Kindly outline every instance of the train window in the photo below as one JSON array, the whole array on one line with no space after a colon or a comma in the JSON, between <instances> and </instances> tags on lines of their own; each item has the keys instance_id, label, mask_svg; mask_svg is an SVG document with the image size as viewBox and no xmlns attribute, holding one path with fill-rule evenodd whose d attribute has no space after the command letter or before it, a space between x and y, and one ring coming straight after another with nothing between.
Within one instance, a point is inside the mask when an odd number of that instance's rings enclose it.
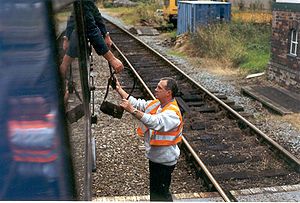
<instances>
[{"instance_id":1,"label":"train window","mask_svg":"<svg viewBox=\"0 0 300 203\"><path fill-rule=\"evenodd\" d=\"M294 56L297 56L297 52L298 40L298 36L299 32L295 29L292 29L291 31L291 35L290 40L291 38L290 45L290 54Z\"/></svg>"},{"instance_id":2,"label":"train window","mask_svg":"<svg viewBox=\"0 0 300 203\"><path fill-rule=\"evenodd\" d=\"M76 196L73 177L71 177L72 167L68 142L68 135L65 123L61 89L62 89L58 66L56 42L53 17L51 10L51 1L35 0L1 0L0 15L0 109L0 179L1 183L0 190L0 200L74 200Z\"/></svg>"}]
</instances>

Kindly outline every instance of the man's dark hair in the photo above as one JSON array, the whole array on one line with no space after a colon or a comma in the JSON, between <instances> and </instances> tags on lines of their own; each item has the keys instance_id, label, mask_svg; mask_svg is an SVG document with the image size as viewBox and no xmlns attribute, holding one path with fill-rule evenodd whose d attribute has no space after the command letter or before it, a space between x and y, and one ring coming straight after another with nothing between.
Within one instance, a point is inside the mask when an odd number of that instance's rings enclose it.
<instances>
[{"instance_id":1,"label":"man's dark hair","mask_svg":"<svg viewBox=\"0 0 300 203\"><path fill-rule=\"evenodd\" d=\"M175 97L177 95L178 91L178 86L176 80L170 77L164 77L159 80L166 80L167 82L166 90L167 88L167 90L171 90L172 92L172 97Z\"/></svg>"}]
</instances>

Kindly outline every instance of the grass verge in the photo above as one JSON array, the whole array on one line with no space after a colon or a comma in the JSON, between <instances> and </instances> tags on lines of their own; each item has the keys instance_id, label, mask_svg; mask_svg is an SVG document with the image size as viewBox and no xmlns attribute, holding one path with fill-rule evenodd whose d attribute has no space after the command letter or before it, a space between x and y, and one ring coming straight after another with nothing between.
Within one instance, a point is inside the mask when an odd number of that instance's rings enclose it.
<instances>
[{"instance_id":1,"label":"grass verge","mask_svg":"<svg viewBox=\"0 0 300 203\"><path fill-rule=\"evenodd\" d=\"M265 70L269 61L270 55L271 22L272 16L270 12L244 11L238 11L233 9L231 22L226 24L214 24L207 27L200 27L196 33L192 33L182 45L169 51L169 54L177 56L187 56L203 58L210 58L222 63L231 64L231 66L240 70L245 73L254 73L261 72ZM165 23L160 16L155 15L155 11L161 7L158 3L139 3L139 5L135 7L106 8L105 10L109 13L113 13L114 16L121 18L121 20L127 24L134 25L139 25L142 21L146 21L152 24L162 25ZM176 38L176 30L175 30L163 34L167 38Z\"/></svg>"}]
</instances>

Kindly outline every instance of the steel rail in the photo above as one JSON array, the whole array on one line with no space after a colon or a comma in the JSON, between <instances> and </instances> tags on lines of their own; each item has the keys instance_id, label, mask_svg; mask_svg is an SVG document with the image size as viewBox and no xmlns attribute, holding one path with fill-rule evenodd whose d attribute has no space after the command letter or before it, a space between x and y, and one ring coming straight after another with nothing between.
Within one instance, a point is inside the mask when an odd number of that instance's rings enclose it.
<instances>
[{"instance_id":1,"label":"steel rail","mask_svg":"<svg viewBox=\"0 0 300 203\"><path fill-rule=\"evenodd\" d=\"M218 183L205 165L190 145L183 135L183 142L186 146L196 161L209 179L212 183L223 199L227 202L231 202L229 197L228 197L224 191ZM131 69L147 91L152 98L152 99L156 99L152 92L151 91L147 86L143 80L137 72L130 62L118 47L113 42L113 45L114 47L126 62Z\"/></svg>"},{"instance_id":2,"label":"steel rail","mask_svg":"<svg viewBox=\"0 0 300 203\"><path fill-rule=\"evenodd\" d=\"M126 57L116 45L117 44L113 43L113 47L115 48L125 61L134 73L140 82L146 90L147 92L151 97L155 99L155 97L152 93L151 91L147 86L143 80L140 76L136 71L135 69Z\"/></svg>"},{"instance_id":3,"label":"steel rail","mask_svg":"<svg viewBox=\"0 0 300 203\"><path fill-rule=\"evenodd\" d=\"M297 172L300 172L300 160L281 146L278 143L268 136L249 121L243 117L237 112L230 107L221 100L218 98L204 87L198 83L193 79L190 77L175 65L168 59L148 45L144 42L138 38L136 37L128 31L105 18L106 20L110 22L123 31L138 41L144 46L146 47L158 56L165 60L166 62L183 75L208 95L215 100L224 108L234 115L235 116L240 120L246 124L249 128L255 132L266 141L273 147L277 150L280 151L294 168Z\"/></svg>"},{"instance_id":4,"label":"steel rail","mask_svg":"<svg viewBox=\"0 0 300 203\"><path fill-rule=\"evenodd\" d=\"M227 195L225 193L219 184L215 179L206 166L201 160L197 154L193 149L183 135L182 140L183 138L183 142L193 156L197 162L201 167L204 172L210 180L216 189L222 197L226 202L231 202L231 201Z\"/></svg>"}]
</instances>

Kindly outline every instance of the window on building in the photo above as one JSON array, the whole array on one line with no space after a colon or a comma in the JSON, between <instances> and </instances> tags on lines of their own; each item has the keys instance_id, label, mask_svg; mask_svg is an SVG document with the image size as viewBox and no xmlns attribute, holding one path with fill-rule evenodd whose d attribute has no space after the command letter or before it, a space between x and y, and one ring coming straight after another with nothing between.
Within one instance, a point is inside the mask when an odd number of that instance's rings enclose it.
<instances>
[{"instance_id":1,"label":"window on building","mask_svg":"<svg viewBox=\"0 0 300 203\"><path fill-rule=\"evenodd\" d=\"M298 40L298 33L299 33L296 29L292 29L291 32L291 39L290 50L290 54L296 56L297 56L297 52Z\"/></svg>"}]
</instances>

